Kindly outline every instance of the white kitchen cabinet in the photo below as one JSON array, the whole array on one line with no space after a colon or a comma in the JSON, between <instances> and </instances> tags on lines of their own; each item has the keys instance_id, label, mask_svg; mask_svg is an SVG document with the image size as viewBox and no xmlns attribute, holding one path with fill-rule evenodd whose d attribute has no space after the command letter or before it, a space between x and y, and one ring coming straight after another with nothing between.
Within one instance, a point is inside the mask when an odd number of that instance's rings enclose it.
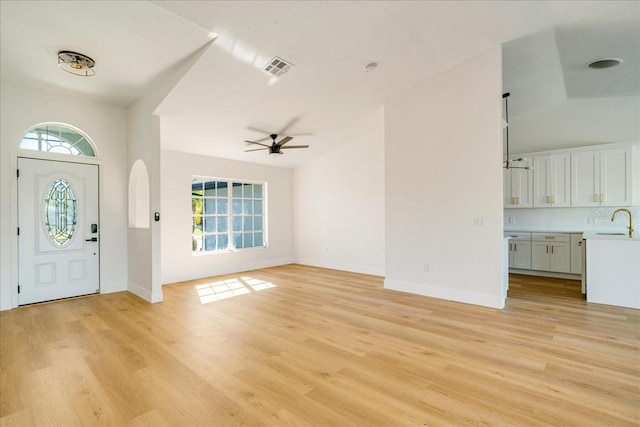
<instances>
[{"instance_id":1,"label":"white kitchen cabinet","mask_svg":"<svg viewBox=\"0 0 640 427\"><path fill-rule=\"evenodd\" d=\"M632 201L632 146L585 151L571 152L571 206L578 207L611 206L630 205Z\"/></svg>"},{"instance_id":2,"label":"white kitchen cabinet","mask_svg":"<svg viewBox=\"0 0 640 427\"><path fill-rule=\"evenodd\" d=\"M562 233L552 233L548 234L542 233L532 233L531 251L532 261L532 270L569 273L571 269L571 257L570 259L571 250L570 235Z\"/></svg>"},{"instance_id":3,"label":"white kitchen cabinet","mask_svg":"<svg viewBox=\"0 0 640 427\"><path fill-rule=\"evenodd\" d=\"M545 241L532 241L531 245L532 247L532 269L542 271L549 271L550 269L549 248L549 244Z\"/></svg>"},{"instance_id":4,"label":"white kitchen cabinet","mask_svg":"<svg viewBox=\"0 0 640 427\"><path fill-rule=\"evenodd\" d=\"M522 269L531 269L531 233L505 233L505 237L510 237L509 244L509 268Z\"/></svg>"},{"instance_id":5,"label":"white kitchen cabinet","mask_svg":"<svg viewBox=\"0 0 640 427\"><path fill-rule=\"evenodd\" d=\"M533 178L531 169L504 169L503 177L504 193L504 208L529 208L533 207L532 195L533 193ZM526 158L521 161L512 161L511 165L520 167L531 166L531 159Z\"/></svg>"},{"instance_id":6,"label":"white kitchen cabinet","mask_svg":"<svg viewBox=\"0 0 640 427\"><path fill-rule=\"evenodd\" d=\"M570 273L575 274L582 274L582 233L578 234L571 234L571 258Z\"/></svg>"},{"instance_id":7,"label":"white kitchen cabinet","mask_svg":"<svg viewBox=\"0 0 640 427\"><path fill-rule=\"evenodd\" d=\"M570 258L571 248L569 242L555 242L550 245L551 249L550 260L550 271L559 272L570 273Z\"/></svg>"},{"instance_id":8,"label":"white kitchen cabinet","mask_svg":"<svg viewBox=\"0 0 640 427\"><path fill-rule=\"evenodd\" d=\"M571 173L570 175L571 167L570 154L565 154L551 155L534 157L533 162L534 167L533 172L533 207L569 207L571 204Z\"/></svg>"}]
</instances>

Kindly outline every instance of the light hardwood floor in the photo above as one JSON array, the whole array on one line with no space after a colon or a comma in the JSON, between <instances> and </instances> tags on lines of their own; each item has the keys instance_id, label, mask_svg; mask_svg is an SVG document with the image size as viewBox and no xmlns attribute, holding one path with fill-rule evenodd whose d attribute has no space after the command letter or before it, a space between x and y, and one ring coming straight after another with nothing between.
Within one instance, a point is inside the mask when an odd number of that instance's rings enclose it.
<instances>
[{"instance_id":1,"label":"light hardwood floor","mask_svg":"<svg viewBox=\"0 0 640 427\"><path fill-rule=\"evenodd\" d=\"M507 309L496 310L383 290L381 278L296 265L290 265L163 287L164 303L151 305L126 292L35 305L0 313L0 422L1 426L82 425L214 426L261 425L367 426L476 425L638 426L640 422L640 311L586 303L579 292L579 282L512 275Z\"/></svg>"}]
</instances>

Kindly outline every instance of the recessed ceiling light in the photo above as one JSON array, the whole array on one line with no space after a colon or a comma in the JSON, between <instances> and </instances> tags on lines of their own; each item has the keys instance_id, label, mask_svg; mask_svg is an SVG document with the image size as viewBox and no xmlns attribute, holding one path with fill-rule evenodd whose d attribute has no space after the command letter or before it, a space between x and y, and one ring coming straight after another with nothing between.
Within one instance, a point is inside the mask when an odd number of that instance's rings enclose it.
<instances>
[{"instance_id":1,"label":"recessed ceiling light","mask_svg":"<svg viewBox=\"0 0 640 427\"><path fill-rule=\"evenodd\" d=\"M587 62L586 66L591 69L604 69L614 67L623 63L623 60L618 58L604 58Z\"/></svg>"}]
</instances>

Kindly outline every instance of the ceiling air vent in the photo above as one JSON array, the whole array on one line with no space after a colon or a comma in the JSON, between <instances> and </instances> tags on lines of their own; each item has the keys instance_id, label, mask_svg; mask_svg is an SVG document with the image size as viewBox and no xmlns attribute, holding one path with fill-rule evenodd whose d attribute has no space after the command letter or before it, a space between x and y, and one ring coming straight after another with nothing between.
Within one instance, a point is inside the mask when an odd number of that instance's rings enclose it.
<instances>
[{"instance_id":1,"label":"ceiling air vent","mask_svg":"<svg viewBox=\"0 0 640 427\"><path fill-rule=\"evenodd\" d=\"M286 73L294 65L278 57L274 57L263 69L265 71L277 77L278 77Z\"/></svg>"}]
</instances>

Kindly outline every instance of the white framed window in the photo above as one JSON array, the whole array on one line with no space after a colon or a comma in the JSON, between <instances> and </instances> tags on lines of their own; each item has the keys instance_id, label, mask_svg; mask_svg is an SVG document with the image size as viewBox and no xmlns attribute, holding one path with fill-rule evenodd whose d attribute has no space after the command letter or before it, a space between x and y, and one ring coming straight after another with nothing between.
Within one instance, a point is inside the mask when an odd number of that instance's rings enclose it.
<instances>
[{"instance_id":1,"label":"white framed window","mask_svg":"<svg viewBox=\"0 0 640 427\"><path fill-rule=\"evenodd\" d=\"M73 128L69 126L56 123L45 123L36 126L29 130L23 137L20 143L20 148L23 149L80 156L92 157L96 157L96 151L93 144L87 136L77 129Z\"/></svg>"},{"instance_id":2,"label":"white framed window","mask_svg":"<svg viewBox=\"0 0 640 427\"><path fill-rule=\"evenodd\" d=\"M215 178L193 177L191 184L192 222L192 254L223 252L253 248L263 248L267 247L265 215L266 183Z\"/></svg>"}]
</instances>

